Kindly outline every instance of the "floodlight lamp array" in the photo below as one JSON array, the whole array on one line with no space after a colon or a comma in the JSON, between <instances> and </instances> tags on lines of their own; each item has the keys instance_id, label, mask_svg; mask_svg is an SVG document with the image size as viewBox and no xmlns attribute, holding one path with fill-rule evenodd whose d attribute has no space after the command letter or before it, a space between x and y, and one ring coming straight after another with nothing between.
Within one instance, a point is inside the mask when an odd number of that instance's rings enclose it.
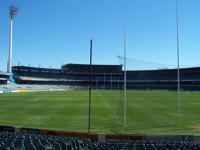
<instances>
[{"instance_id":1,"label":"floodlight lamp array","mask_svg":"<svg viewBox=\"0 0 200 150\"><path fill-rule=\"evenodd\" d=\"M9 15L12 20L16 15L18 11L18 7L11 5L10 4L9 11Z\"/></svg>"}]
</instances>

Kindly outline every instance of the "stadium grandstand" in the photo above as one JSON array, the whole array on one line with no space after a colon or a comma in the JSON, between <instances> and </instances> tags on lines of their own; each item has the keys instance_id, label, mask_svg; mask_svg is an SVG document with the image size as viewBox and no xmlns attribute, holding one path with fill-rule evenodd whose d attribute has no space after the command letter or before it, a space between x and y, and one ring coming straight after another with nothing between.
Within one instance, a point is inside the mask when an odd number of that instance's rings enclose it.
<instances>
[{"instance_id":1,"label":"stadium grandstand","mask_svg":"<svg viewBox=\"0 0 200 150\"><path fill-rule=\"evenodd\" d=\"M23 66L14 66L12 69L15 80L17 84L55 84L59 85L60 84L72 86L83 86L87 87L89 84L90 73L89 72L89 65L83 64L69 64L61 66L61 69L54 69L42 68ZM158 69L156 70L129 70L125 73L127 73L127 89L154 89L177 90L177 69ZM124 80L123 79L124 75L124 71L122 69L122 65L92 65L92 81L93 87L101 89L112 89L110 88L117 89L122 88ZM200 67L195 67L191 68L184 68L180 69L180 75L181 73L180 79L181 89L186 90L200 90ZM97 81L98 83L98 87L96 87Z\"/></svg>"},{"instance_id":2,"label":"stadium grandstand","mask_svg":"<svg viewBox=\"0 0 200 150\"><path fill-rule=\"evenodd\" d=\"M177 69L156 69L158 70L131 71L127 71L127 88L132 89L159 89L172 90L176 90L177 88ZM181 68L180 71L180 81L181 89L186 90L200 90L200 67L195 67L191 68Z\"/></svg>"},{"instance_id":3,"label":"stadium grandstand","mask_svg":"<svg viewBox=\"0 0 200 150\"><path fill-rule=\"evenodd\" d=\"M54 69L42 68L23 66L14 66L12 69L15 80L17 84L51 84L62 85L77 86L88 87L89 83L90 76L89 69L89 65L81 64L68 64L63 66L62 65L62 69ZM122 73L122 66L120 65L93 65L92 81L93 87L96 87L97 81L98 83L98 89L103 88L101 89L107 88L107 89L111 88L111 81L112 83L113 88L118 88L119 84L120 84L120 80Z\"/></svg>"},{"instance_id":4,"label":"stadium grandstand","mask_svg":"<svg viewBox=\"0 0 200 150\"><path fill-rule=\"evenodd\" d=\"M0 126L0 149L5 150L17 149L24 150L123 150L131 150L135 149L142 150L179 150L177 149L184 150L196 150L200 149L200 143L198 138L194 136L135 136L113 135L109 134L102 136L103 135L81 133L67 132L56 132L42 129L42 130L37 129L23 128L17 129L18 131L16 132L14 127L8 126Z\"/></svg>"},{"instance_id":5,"label":"stadium grandstand","mask_svg":"<svg viewBox=\"0 0 200 150\"><path fill-rule=\"evenodd\" d=\"M8 83L9 75L8 75L5 73L1 71L0 72L0 84L7 84Z\"/></svg>"}]
</instances>

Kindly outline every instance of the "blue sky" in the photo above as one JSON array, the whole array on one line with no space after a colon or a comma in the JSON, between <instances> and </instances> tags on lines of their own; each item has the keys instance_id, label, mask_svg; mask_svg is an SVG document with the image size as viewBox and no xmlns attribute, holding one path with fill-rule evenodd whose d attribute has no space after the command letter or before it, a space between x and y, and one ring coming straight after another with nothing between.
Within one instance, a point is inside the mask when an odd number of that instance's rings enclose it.
<instances>
[{"instance_id":1,"label":"blue sky","mask_svg":"<svg viewBox=\"0 0 200 150\"><path fill-rule=\"evenodd\" d=\"M8 55L9 24L8 9L9 4L14 4L20 7L19 13L14 21L13 30L13 64L21 64L25 65L38 66L39 64L43 67L49 67L50 65L54 68L60 68L62 59L64 63L89 63L89 39L93 38L94 44L94 48L93 63L98 64L118 64L119 62L117 55L123 55L123 29L125 24L127 29L127 57L163 64L176 64L176 31L175 0L0 0L0 70L6 70L6 66ZM200 56L200 8L200 0L179 0L180 28L180 63L183 65L195 65L200 64L199 60Z\"/></svg>"}]
</instances>

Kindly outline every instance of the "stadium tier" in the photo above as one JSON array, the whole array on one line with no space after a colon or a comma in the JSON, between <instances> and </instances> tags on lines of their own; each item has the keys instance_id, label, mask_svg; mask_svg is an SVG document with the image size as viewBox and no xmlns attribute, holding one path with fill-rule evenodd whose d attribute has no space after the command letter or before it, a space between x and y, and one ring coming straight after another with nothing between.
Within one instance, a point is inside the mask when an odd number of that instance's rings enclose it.
<instances>
[{"instance_id":1,"label":"stadium tier","mask_svg":"<svg viewBox=\"0 0 200 150\"><path fill-rule=\"evenodd\" d=\"M120 73L122 70L122 65L92 65L92 72L95 73ZM90 73L90 65L86 64L68 64L64 65L60 68L62 69L72 73Z\"/></svg>"},{"instance_id":2,"label":"stadium tier","mask_svg":"<svg viewBox=\"0 0 200 150\"><path fill-rule=\"evenodd\" d=\"M7 84L9 76L2 72L0 72L0 84Z\"/></svg>"},{"instance_id":3,"label":"stadium tier","mask_svg":"<svg viewBox=\"0 0 200 150\"><path fill-rule=\"evenodd\" d=\"M157 70L153 70L135 71L127 71L127 88L132 89L170 89L172 90L177 89L177 69L161 69ZM196 67L192 68L184 68L180 69L180 83L181 87L180 88L184 90L200 90L200 69L199 67Z\"/></svg>"},{"instance_id":4,"label":"stadium tier","mask_svg":"<svg viewBox=\"0 0 200 150\"><path fill-rule=\"evenodd\" d=\"M89 72L85 72L81 73L81 71L76 71L74 72L72 68L72 70L58 69L53 69L41 68L22 66L14 66L12 70L13 72L14 77L17 84L61 84L73 86L80 86L87 87L89 84L90 78L90 74ZM108 74L108 71L102 72L105 70L99 70L100 72L92 74L92 83L95 88L98 82L98 88L110 88L111 81L114 89L115 88L120 84L120 79L122 76L122 71L113 72L115 71L116 65L114 65L114 70L111 70ZM107 68L111 68L111 65L107 65L109 67ZM121 65L117 66L121 68ZM107 66L105 65L103 65L103 66ZM98 67L99 69L99 64Z\"/></svg>"},{"instance_id":5,"label":"stadium tier","mask_svg":"<svg viewBox=\"0 0 200 150\"><path fill-rule=\"evenodd\" d=\"M17 84L61 84L75 86L82 86L87 87L89 84L90 75L89 70L89 65L73 64L68 64L63 66L62 65L62 69L52 69L32 67L22 66L14 66L12 69ZM172 90L177 89L177 69L161 69L157 70L144 70L142 71L132 70L127 71L127 81L126 79L128 89L170 89ZM124 81L124 72L121 65L93 65L92 68L93 71L92 76L92 84L93 88L106 89L122 89ZM181 88L185 90L200 90L200 70L199 66L194 68L184 68L180 69L180 80Z\"/></svg>"}]
</instances>

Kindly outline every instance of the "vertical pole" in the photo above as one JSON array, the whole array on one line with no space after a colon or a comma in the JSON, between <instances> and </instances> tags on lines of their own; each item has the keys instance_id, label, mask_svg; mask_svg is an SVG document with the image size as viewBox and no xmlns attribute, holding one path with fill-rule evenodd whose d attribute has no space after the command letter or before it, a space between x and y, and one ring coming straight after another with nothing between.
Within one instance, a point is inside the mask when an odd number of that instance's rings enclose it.
<instances>
[{"instance_id":1,"label":"vertical pole","mask_svg":"<svg viewBox=\"0 0 200 150\"><path fill-rule=\"evenodd\" d=\"M90 133L91 129L91 95L92 81L92 40L90 40L90 79L89 94L89 109L88 114L89 112L88 117L88 133Z\"/></svg>"},{"instance_id":2,"label":"vertical pole","mask_svg":"<svg viewBox=\"0 0 200 150\"><path fill-rule=\"evenodd\" d=\"M98 89L98 76L96 79L96 89Z\"/></svg>"},{"instance_id":3,"label":"vertical pole","mask_svg":"<svg viewBox=\"0 0 200 150\"><path fill-rule=\"evenodd\" d=\"M124 126L126 129L127 121L126 119L127 115L127 109L126 111L127 107L127 93L125 92L127 92L126 77L126 29L124 26Z\"/></svg>"},{"instance_id":4,"label":"vertical pole","mask_svg":"<svg viewBox=\"0 0 200 150\"><path fill-rule=\"evenodd\" d=\"M112 89L112 72L111 74L111 91Z\"/></svg>"},{"instance_id":5,"label":"vertical pole","mask_svg":"<svg viewBox=\"0 0 200 150\"><path fill-rule=\"evenodd\" d=\"M10 29L9 42L9 54L8 63L7 72L10 73L12 72L12 39L13 25L13 21L11 16L10 18Z\"/></svg>"},{"instance_id":6,"label":"vertical pole","mask_svg":"<svg viewBox=\"0 0 200 150\"><path fill-rule=\"evenodd\" d=\"M119 75L118 78L118 90L120 90L119 85Z\"/></svg>"},{"instance_id":7,"label":"vertical pole","mask_svg":"<svg viewBox=\"0 0 200 150\"><path fill-rule=\"evenodd\" d=\"M105 72L104 75L104 91L106 89L105 78Z\"/></svg>"},{"instance_id":8,"label":"vertical pole","mask_svg":"<svg viewBox=\"0 0 200 150\"><path fill-rule=\"evenodd\" d=\"M178 94L177 92L178 104L178 126L180 129L181 123L181 109L180 94L180 67L179 63L180 65L179 52L179 21L178 6L178 0L176 0L176 21L177 35L176 34L177 38L177 88Z\"/></svg>"}]
</instances>

